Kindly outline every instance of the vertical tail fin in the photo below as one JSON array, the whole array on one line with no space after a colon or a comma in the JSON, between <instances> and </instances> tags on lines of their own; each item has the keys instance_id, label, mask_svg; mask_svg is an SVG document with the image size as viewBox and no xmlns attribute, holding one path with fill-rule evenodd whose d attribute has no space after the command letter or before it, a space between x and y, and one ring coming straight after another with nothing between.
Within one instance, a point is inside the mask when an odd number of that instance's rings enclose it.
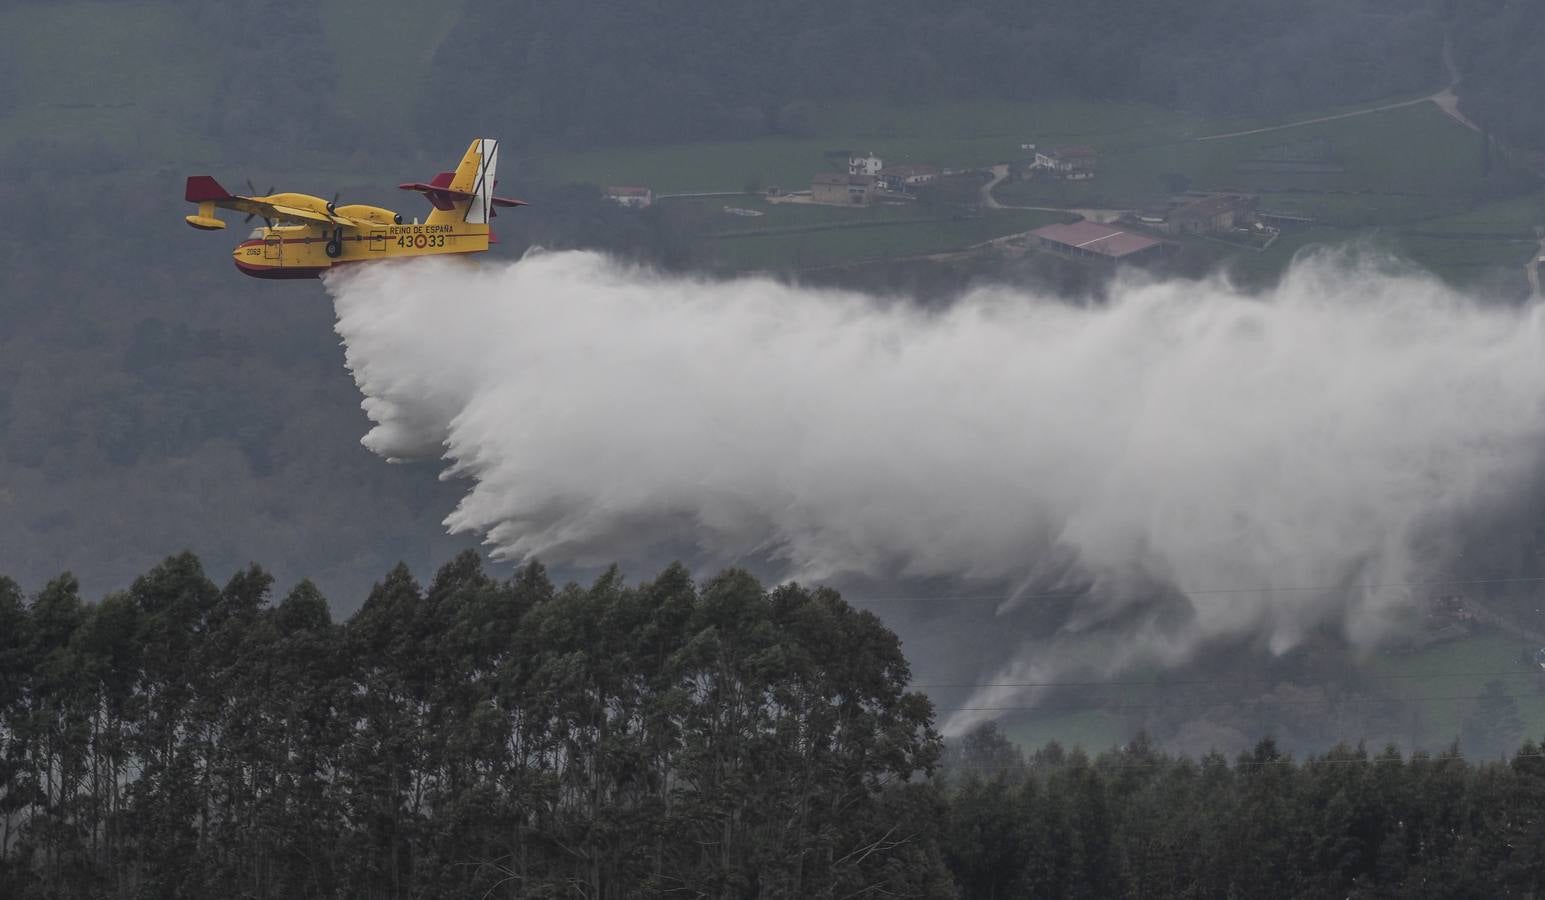
<instances>
[{"instance_id":1,"label":"vertical tail fin","mask_svg":"<svg viewBox=\"0 0 1545 900\"><path fill-rule=\"evenodd\" d=\"M474 140L454 172L442 172L429 183L412 182L400 184L399 188L424 194L434 208L426 222L432 224L448 224L463 223L487 226L496 214L496 207L515 207L527 205L524 201L494 196L498 151L498 140L480 138Z\"/></svg>"},{"instance_id":2,"label":"vertical tail fin","mask_svg":"<svg viewBox=\"0 0 1545 900\"><path fill-rule=\"evenodd\" d=\"M451 210L435 209L426 220L431 223L464 221L469 224L489 225L493 204L493 194L498 152L498 140L479 138L473 140L446 187L455 192L472 195L465 199L458 198Z\"/></svg>"}]
</instances>

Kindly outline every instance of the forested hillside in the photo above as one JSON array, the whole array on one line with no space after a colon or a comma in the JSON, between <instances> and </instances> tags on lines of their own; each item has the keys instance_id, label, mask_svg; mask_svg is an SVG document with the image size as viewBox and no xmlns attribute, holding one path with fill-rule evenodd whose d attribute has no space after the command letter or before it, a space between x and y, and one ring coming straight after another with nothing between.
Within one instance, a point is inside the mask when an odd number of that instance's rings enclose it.
<instances>
[{"instance_id":1,"label":"forested hillside","mask_svg":"<svg viewBox=\"0 0 1545 900\"><path fill-rule=\"evenodd\" d=\"M945 748L933 729L931 703L908 689L910 671L895 635L831 591L785 586L769 591L735 570L697 584L678 566L635 586L610 572L587 587L556 587L536 565L499 582L469 553L444 566L426 588L398 566L342 624L308 582L275 601L270 576L253 566L218 588L191 555L174 556L98 603L84 603L73 578L61 577L30 597L0 577L0 897L312 898L501 897L1064 897L1515 896L1545 884L1545 750L1526 742L1505 762L1340 747L1298 763L1269 740L1231 761L1214 752L1198 760L1167 756L1142 737L1099 757L1051 746L1027 758L990 727Z\"/></svg>"},{"instance_id":2,"label":"forested hillside","mask_svg":"<svg viewBox=\"0 0 1545 900\"><path fill-rule=\"evenodd\" d=\"M1326 0L1290 5L1253 0L1064 3L981 0L944 6L917 0L868 0L836 6L811 0L766 4L749 0L701 5L692 11L609 0L571 4L470 5L435 59L433 117L486 115L526 124L544 141L634 143L800 131L798 100L860 98L899 103L931 99L1079 97L1146 102L1216 113L1256 115L1350 103L1439 84L1443 27L1434 3ZM512 78L513 91L492 97L454 91L459 66L470 64L483 79Z\"/></svg>"},{"instance_id":3,"label":"forested hillside","mask_svg":"<svg viewBox=\"0 0 1545 900\"><path fill-rule=\"evenodd\" d=\"M513 146L549 149L801 133L804 102L847 98L896 103L949 100L1078 98L1147 103L1213 115L1265 117L1435 90L1448 80L1440 53L1446 36L1454 39L1467 112L1510 138L1545 143L1527 101L1540 81L1539 18L1526 0L1329 0L1287 5L1266 0L1071 4L977 0L945 7L914 0L829 5L807 0L654 5L605 0L570 3L449 3L380 15L360 0L267 0L246 6L239 22L213 7L188 2L46 3L11 0L0 48L0 137L49 138L48 130L112 145L116 136L139 132L139 141L176 138L182 153L248 156L250 141L337 159L376 154L385 140L400 160L404 140L420 151L436 149L429 137L448 126L497 131ZM51 62L69 48L87 51L74 72L51 75ZM305 71L304 89L286 85L285 74Z\"/></svg>"}]
</instances>

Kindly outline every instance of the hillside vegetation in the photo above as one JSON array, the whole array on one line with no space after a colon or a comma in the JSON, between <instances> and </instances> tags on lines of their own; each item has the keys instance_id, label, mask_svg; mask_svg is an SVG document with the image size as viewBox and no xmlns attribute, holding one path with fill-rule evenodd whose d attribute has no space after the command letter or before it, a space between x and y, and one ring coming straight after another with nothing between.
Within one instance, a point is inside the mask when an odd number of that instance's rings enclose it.
<instances>
[{"instance_id":1,"label":"hillside vegetation","mask_svg":"<svg viewBox=\"0 0 1545 900\"><path fill-rule=\"evenodd\" d=\"M1456 2L1467 26L1456 30L1439 4L1426 2L1099 2L820 3L439 3L382 10L361 0L253 0L239 13L189 0L15 1L0 6L0 197L27 217L26 229L0 244L0 538L12 576L33 587L70 568L91 597L129 579L171 548L194 547L222 570L261 556L285 579L309 574L345 606L399 558L427 569L474 540L443 537L440 523L459 493L426 468L384 466L357 444L367 424L338 348L326 295L316 284L260 284L234 275L226 252L242 226L213 237L183 227L182 178L204 171L239 189L245 180L420 212L420 201L391 187L445 169L478 132L505 140L501 190L534 202L498 221L503 259L531 246L594 247L668 268L782 268L939 253L1061 218L1055 213L1008 211L973 218L955 209L773 213L756 220L722 214L722 205L763 208L747 197L629 212L604 203L593 185L644 180L660 190L742 190L750 180L793 189L827 165L825 150L860 146L902 160L967 166L1011 161L1023 141L1096 143L1110 162L1097 182L1053 196L1006 182L1003 202L1141 201L1183 175L1198 187L1249 187L1273 207L1313 213L1322 223L1234 264L1269 279L1299 247L1381 226L1450 276L1506 269L1516 281L1540 207L1492 169L1481 138L1421 106L1305 130L1332 140L1346 171L1322 180L1274 183L1228 171L1250 149L1298 139L1295 132L1199 146L1193 138L1425 94L1443 86L1442 35L1452 31L1465 108L1487 124L1508 120L1529 69L1487 70L1499 59L1527 59L1532 24L1518 2ZM911 287L870 269L848 277L849 287ZM978 273L958 270L941 283L965 285Z\"/></svg>"},{"instance_id":2,"label":"hillside vegetation","mask_svg":"<svg viewBox=\"0 0 1545 900\"><path fill-rule=\"evenodd\" d=\"M653 6L613 0L579 3L437 4L393 9L389 16L361 0L255 0L236 18L208 5L172 0L43 3L22 0L0 11L0 138L93 141L138 157L263 159L282 143L286 164L302 149L334 164L392 142L391 153L439 150L432 136L445 129L494 131L526 149L834 134L819 105L835 101L880 101L895 106L939 102L1093 100L1148 104L1209 117L1266 118L1438 89L1447 78L1440 57L1445 35L1453 35L1466 112L1513 140L1545 146L1526 86L1539 84L1538 19L1524 0L1322 1L1286 6L1268 0L1065 4L979 0L944 8L917 0L863 0L836 8L811 0Z\"/></svg>"},{"instance_id":3,"label":"hillside vegetation","mask_svg":"<svg viewBox=\"0 0 1545 900\"><path fill-rule=\"evenodd\" d=\"M501 582L467 552L442 567L426 587L395 566L345 622L308 581L275 600L271 576L252 565L218 587L190 554L171 557L96 604L83 602L76 581L61 577L29 597L0 576L0 896L25 900L59 897L590 897L605 900L651 896L1000 898L1024 897L1520 896L1545 880L1545 749L1528 740L1492 762L1451 750L1436 755L1342 745L1299 762L1270 739L1231 759L1213 751L1195 759L1165 753L1143 734L1095 757L1051 743L1028 756L990 725L946 747L933 727L933 704L908 688L911 671L895 634L832 591L787 584L768 591L744 572L728 571L697 585L679 565L635 586L611 571L589 585L557 586L534 564ZM1516 729L1517 716L1504 697L1477 710Z\"/></svg>"}]
</instances>

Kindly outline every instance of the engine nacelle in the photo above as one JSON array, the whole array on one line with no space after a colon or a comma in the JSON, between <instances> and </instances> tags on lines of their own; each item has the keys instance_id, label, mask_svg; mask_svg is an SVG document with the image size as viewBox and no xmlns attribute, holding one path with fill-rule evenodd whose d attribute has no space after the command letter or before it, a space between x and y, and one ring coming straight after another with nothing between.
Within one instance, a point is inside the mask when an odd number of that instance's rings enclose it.
<instances>
[{"instance_id":1,"label":"engine nacelle","mask_svg":"<svg viewBox=\"0 0 1545 900\"><path fill-rule=\"evenodd\" d=\"M354 204L337 207L334 211L337 215L349 218L366 220L375 224L385 225L402 224L402 216L390 210L363 204Z\"/></svg>"}]
</instances>

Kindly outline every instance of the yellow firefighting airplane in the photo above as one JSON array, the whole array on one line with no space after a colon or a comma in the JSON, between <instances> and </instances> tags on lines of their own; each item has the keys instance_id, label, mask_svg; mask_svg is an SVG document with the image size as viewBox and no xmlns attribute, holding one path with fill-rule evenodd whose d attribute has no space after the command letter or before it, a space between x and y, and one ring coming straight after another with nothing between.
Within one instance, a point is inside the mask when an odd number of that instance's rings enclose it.
<instances>
[{"instance_id":1,"label":"yellow firefighting airplane","mask_svg":"<svg viewBox=\"0 0 1545 900\"><path fill-rule=\"evenodd\" d=\"M433 207L425 222L405 224L402 215L379 207L358 204L342 206L315 196L289 192L256 196L231 195L210 176L192 176L187 179L186 200L198 204L198 214L185 217L189 225L202 230L220 230L227 225L213 214L218 207L247 213L247 220L261 216L265 222L233 250L234 263L244 274L265 278L313 278L337 264L386 259L485 251L494 239L489 226L497 207L525 206L524 201L494 197L498 144L495 139L474 139L455 171L440 174L429 183L404 183L399 188L423 193Z\"/></svg>"}]
</instances>

